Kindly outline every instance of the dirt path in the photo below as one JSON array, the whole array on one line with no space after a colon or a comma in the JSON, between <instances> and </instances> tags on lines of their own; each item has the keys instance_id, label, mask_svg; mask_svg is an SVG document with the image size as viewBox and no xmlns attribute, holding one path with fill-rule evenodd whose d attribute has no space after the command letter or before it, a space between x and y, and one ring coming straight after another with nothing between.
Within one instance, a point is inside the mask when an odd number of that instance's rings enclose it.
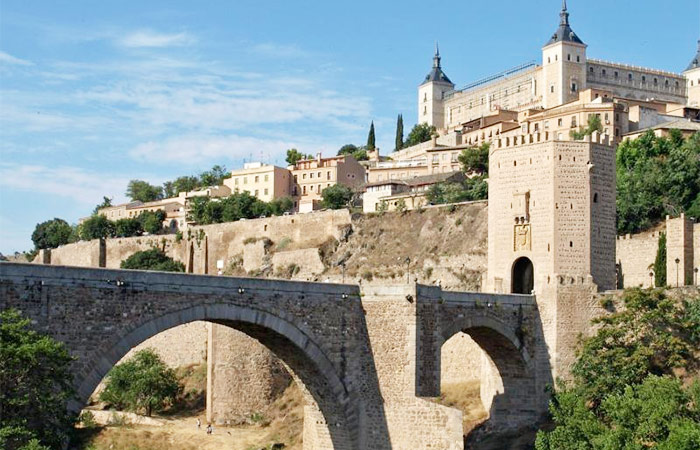
<instances>
[{"instance_id":1,"label":"dirt path","mask_svg":"<svg viewBox=\"0 0 700 450\"><path fill-rule=\"evenodd\" d=\"M192 449L213 450L223 449L236 450L248 450L252 448L260 448L275 442L270 436L269 430L257 427L215 427L213 434L207 436L204 423L201 429L196 428L196 418L190 417L183 419L166 419L164 425L160 426L141 425L113 426L102 428L90 441L96 450L159 450L163 449L188 450Z\"/></svg>"}]
</instances>

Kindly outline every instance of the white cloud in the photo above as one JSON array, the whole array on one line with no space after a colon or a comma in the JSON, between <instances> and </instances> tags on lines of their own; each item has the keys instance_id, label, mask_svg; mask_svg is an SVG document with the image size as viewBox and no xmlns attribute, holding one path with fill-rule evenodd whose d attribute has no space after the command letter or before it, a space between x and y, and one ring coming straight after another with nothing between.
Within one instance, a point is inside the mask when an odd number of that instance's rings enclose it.
<instances>
[{"instance_id":1,"label":"white cloud","mask_svg":"<svg viewBox=\"0 0 700 450\"><path fill-rule=\"evenodd\" d=\"M297 58L310 56L310 53L293 44L292 45L272 43L259 43L261 44L256 44L250 47L250 52L276 58Z\"/></svg>"},{"instance_id":2,"label":"white cloud","mask_svg":"<svg viewBox=\"0 0 700 450\"><path fill-rule=\"evenodd\" d=\"M149 30L140 30L128 34L117 41L123 46L132 48L153 47L167 47L188 45L194 42L194 37L189 34L184 32L176 33L160 33Z\"/></svg>"},{"instance_id":3,"label":"white cloud","mask_svg":"<svg viewBox=\"0 0 700 450\"><path fill-rule=\"evenodd\" d=\"M177 163L191 165L197 165L212 161L249 159L258 160L262 159L273 161L281 156L287 148L294 147L295 143L290 141L271 139L265 139L235 135L221 136L188 135L161 141L153 141L140 144L128 152L133 159L154 162Z\"/></svg>"},{"instance_id":4,"label":"white cloud","mask_svg":"<svg viewBox=\"0 0 700 450\"><path fill-rule=\"evenodd\" d=\"M65 197L79 203L90 205L99 203L103 196L112 193L123 192L128 182L128 178L116 177L101 173L93 172L74 167L48 167L40 165L0 163L0 186L3 190L8 189L43 193L48 195Z\"/></svg>"},{"instance_id":5,"label":"white cloud","mask_svg":"<svg viewBox=\"0 0 700 450\"><path fill-rule=\"evenodd\" d=\"M0 63L4 64L13 65L30 66L34 64L27 60L21 59L13 56L5 52L0 51Z\"/></svg>"}]
</instances>

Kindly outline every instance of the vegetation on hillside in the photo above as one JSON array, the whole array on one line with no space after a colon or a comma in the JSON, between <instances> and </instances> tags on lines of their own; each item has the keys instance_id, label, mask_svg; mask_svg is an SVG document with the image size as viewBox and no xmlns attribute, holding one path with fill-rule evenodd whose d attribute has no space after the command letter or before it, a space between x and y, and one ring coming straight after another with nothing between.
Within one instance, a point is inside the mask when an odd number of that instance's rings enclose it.
<instances>
[{"instance_id":1,"label":"vegetation on hillside","mask_svg":"<svg viewBox=\"0 0 700 450\"><path fill-rule=\"evenodd\" d=\"M428 125L427 123L421 123L417 124L412 128L403 145L404 148L416 145L431 140L433 135L436 134L436 130L435 126Z\"/></svg>"},{"instance_id":2,"label":"vegetation on hillside","mask_svg":"<svg viewBox=\"0 0 700 450\"><path fill-rule=\"evenodd\" d=\"M126 193L127 197L134 201L148 202L177 196L179 192L186 192L208 187L221 185L225 179L231 176L224 166L214 165L210 170L204 171L197 175L181 176L171 181L166 181L162 186L152 185L146 181L134 179L128 183Z\"/></svg>"},{"instance_id":3,"label":"vegetation on hillside","mask_svg":"<svg viewBox=\"0 0 700 450\"><path fill-rule=\"evenodd\" d=\"M335 184L322 190L321 194L322 198L322 204L324 208L337 209L348 207L353 195L353 191L347 186L339 184Z\"/></svg>"},{"instance_id":4,"label":"vegetation on hillside","mask_svg":"<svg viewBox=\"0 0 700 450\"><path fill-rule=\"evenodd\" d=\"M153 412L159 412L174 403L181 390L175 371L167 366L152 349L144 349L136 353L126 361L112 368L108 374L105 383L105 388L100 394L99 399L120 410L126 410L138 413L144 413L150 417Z\"/></svg>"},{"instance_id":5,"label":"vegetation on hillside","mask_svg":"<svg viewBox=\"0 0 700 450\"><path fill-rule=\"evenodd\" d=\"M430 203L435 204L458 203L456 202L482 200L488 198L488 173L489 143L483 143L482 145L468 148L463 150L458 157L462 171L467 177L464 181L458 182L443 182L432 185L428 190L426 194L426 198Z\"/></svg>"},{"instance_id":6,"label":"vegetation on hillside","mask_svg":"<svg viewBox=\"0 0 700 450\"><path fill-rule=\"evenodd\" d=\"M660 449L688 450L700 448L700 382L697 378L698 358L697 350L700 344L700 297L678 298L668 296L663 290L632 289L623 293L619 311L595 320L594 324L599 327L595 335L582 341L578 358L572 369L573 381L556 392L550 404L550 410L555 426L552 431L538 433L536 450L551 450L564 448L587 449Z\"/></svg>"},{"instance_id":7,"label":"vegetation on hillside","mask_svg":"<svg viewBox=\"0 0 700 450\"><path fill-rule=\"evenodd\" d=\"M626 140L617 147L617 228L619 233L631 233L646 229L663 220L666 215L677 216L684 212L689 216L700 218L700 132L684 140L679 130L672 130L669 137L657 137L651 130L635 140Z\"/></svg>"},{"instance_id":8,"label":"vegetation on hillside","mask_svg":"<svg viewBox=\"0 0 700 450\"><path fill-rule=\"evenodd\" d=\"M184 272L185 268L181 262L176 261L169 257L161 250L157 248L153 248L148 250L136 252L120 263L120 267L123 269L146 270L151 270L173 272Z\"/></svg>"},{"instance_id":9,"label":"vegetation on hillside","mask_svg":"<svg viewBox=\"0 0 700 450\"><path fill-rule=\"evenodd\" d=\"M242 219L249 219L274 215L278 216L292 210L293 203L290 197L284 197L275 199L270 202L265 202L245 191L234 193L228 197L222 198L197 197L192 199L187 218L200 225L236 221Z\"/></svg>"},{"instance_id":10,"label":"vegetation on hillside","mask_svg":"<svg viewBox=\"0 0 700 450\"><path fill-rule=\"evenodd\" d=\"M69 368L72 359L64 345L47 336L38 333L30 329L30 320L22 317L18 311L10 309L0 312L0 448L11 450L19 449L26 450L60 449L67 440L73 425L73 419L66 410L67 402L73 397L72 378Z\"/></svg>"}]
</instances>

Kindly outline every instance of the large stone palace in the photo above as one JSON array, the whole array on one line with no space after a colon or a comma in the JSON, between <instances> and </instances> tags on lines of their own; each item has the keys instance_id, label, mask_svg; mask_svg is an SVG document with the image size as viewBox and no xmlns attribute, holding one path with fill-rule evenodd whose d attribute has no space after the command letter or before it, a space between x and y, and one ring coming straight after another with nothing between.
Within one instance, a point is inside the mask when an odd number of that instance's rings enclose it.
<instances>
[{"instance_id":1,"label":"large stone palace","mask_svg":"<svg viewBox=\"0 0 700 450\"><path fill-rule=\"evenodd\" d=\"M567 4L563 0L558 26L543 46L541 63L528 62L458 88L445 73L437 45L433 59L433 67L418 88L418 121L435 127L438 135L436 140L393 153L392 160L414 160L428 157L427 167L436 166L428 172L449 172L457 167L457 161L450 158L450 151L495 140L502 137L512 139L524 134L540 132L553 135L557 140L569 140L571 131L587 125L588 116L595 114L601 118L603 135L608 135L615 144L641 130L676 121L674 128L696 130L696 124L686 125L682 122L700 119L700 49L682 73L677 73L588 58L585 41L572 29Z\"/></svg>"}]
</instances>

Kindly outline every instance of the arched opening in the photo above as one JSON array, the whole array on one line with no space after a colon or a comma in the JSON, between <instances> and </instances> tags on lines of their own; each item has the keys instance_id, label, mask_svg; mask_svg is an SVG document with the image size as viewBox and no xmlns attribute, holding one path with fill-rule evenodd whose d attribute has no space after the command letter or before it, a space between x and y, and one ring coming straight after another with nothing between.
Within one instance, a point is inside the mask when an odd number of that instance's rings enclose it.
<instances>
[{"instance_id":1,"label":"arched opening","mask_svg":"<svg viewBox=\"0 0 700 450\"><path fill-rule=\"evenodd\" d=\"M150 338L180 325L207 322L211 322L222 331L218 345L227 346L226 340L236 330L259 342L281 360L300 389L304 400L304 416L309 423L304 423L304 437L334 448L352 447L355 439L351 432L355 425L347 410L353 406L353 400L324 352L299 328L280 317L261 311L228 304L195 307L175 313L167 314L133 328L110 342L103 343L95 354L89 371L81 381L78 388L78 394L81 404L73 405L74 409L81 408L108 371L133 348ZM210 344L207 352L213 352Z\"/></svg>"},{"instance_id":2,"label":"arched opening","mask_svg":"<svg viewBox=\"0 0 700 450\"><path fill-rule=\"evenodd\" d=\"M486 440L502 440L513 434L512 430L526 427L533 424L537 419L536 389L533 365L527 352L523 350L519 339L507 330L506 326L491 318L469 318L456 321L447 331L441 350L440 375L441 399L445 404L462 410L465 448L483 448L472 444L485 439L483 431L490 430ZM504 448L505 441L498 447L484 441L485 448Z\"/></svg>"},{"instance_id":3,"label":"arched opening","mask_svg":"<svg viewBox=\"0 0 700 450\"><path fill-rule=\"evenodd\" d=\"M531 294L534 287L534 268L530 259L526 257L521 257L514 262L512 270L512 293L519 294Z\"/></svg>"}]
</instances>

